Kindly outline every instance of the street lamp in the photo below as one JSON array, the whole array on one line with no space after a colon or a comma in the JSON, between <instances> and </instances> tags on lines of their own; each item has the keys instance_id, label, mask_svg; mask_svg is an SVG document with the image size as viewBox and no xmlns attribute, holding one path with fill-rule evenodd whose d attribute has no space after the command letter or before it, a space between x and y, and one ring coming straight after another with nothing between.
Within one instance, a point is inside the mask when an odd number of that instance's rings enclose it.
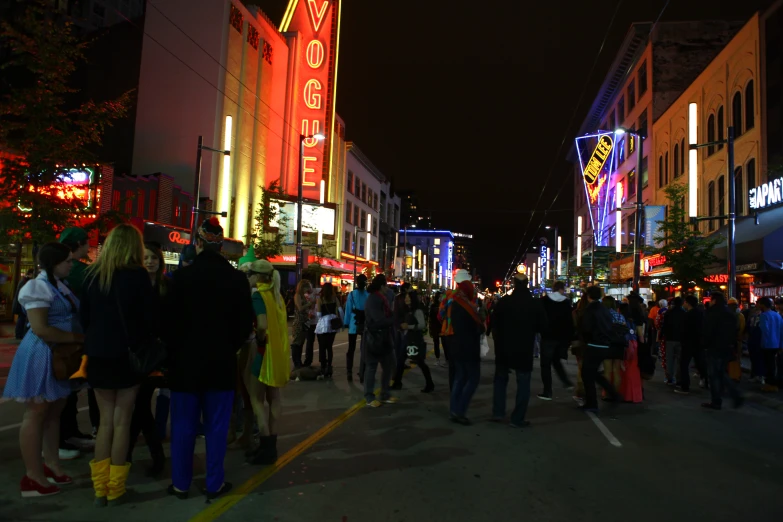
<instances>
[{"instance_id":1,"label":"street lamp","mask_svg":"<svg viewBox=\"0 0 783 522\"><path fill-rule=\"evenodd\" d=\"M638 142L636 145L637 158L636 177L636 207L635 226L634 249L634 262L633 291L639 292L641 272L641 257L642 245L641 240L643 232L644 214L642 165L644 141L646 137L643 132L631 129L619 128L614 133L618 136L628 134L637 138Z\"/></svg>"},{"instance_id":2,"label":"street lamp","mask_svg":"<svg viewBox=\"0 0 783 522\"><path fill-rule=\"evenodd\" d=\"M353 272L354 278L354 289L356 288L357 270L358 245L358 236L359 232L366 232L355 224L354 231L353 251L354 259L354 268Z\"/></svg>"},{"instance_id":3,"label":"street lamp","mask_svg":"<svg viewBox=\"0 0 783 522\"><path fill-rule=\"evenodd\" d=\"M722 220L728 218L727 243L728 285L728 298L736 297L736 190L734 168L734 149L735 131L733 126L727 127L727 139L698 144L698 103L689 103L689 217L694 224L700 221ZM698 148L727 144L727 168L729 209L728 216L724 215L703 217L698 217Z\"/></svg>"},{"instance_id":4,"label":"street lamp","mask_svg":"<svg viewBox=\"0 0 783 522\"><path fill-rule=\"evenodd\" d=\"M232 126L233 119L230 115L225 118L224 143L224 149L216 149L209 147L203 145L203 136L198 137L195 178L193 196L193 203L191 215L191 243L195 245L197 237L198 214L204 214L219 215L226 218L228 214L227 211L217 212L204 210L199 208L200 198L199 199L202 165L202 150L223 154L224 156L223 174L228 180L230 165ZM224 186L224 192L227 193L227 188Z\"/></svg>"},{"instance_id":5,"label":"street lamp","mask_svg":"<svg viewBox=\"0 0 783 522\"><path fill-rule=\"evenodd\" d=\"M321 141L325 139L325 135L321 133L317 133L312 135L308 135L300 134L300 151L298 181L297 211L296 246L296 274L297 282L302 281L303 263L302 238L303 191L304 159L305 140L312 140ZM324 189L322 184L322 194Z\"/></svg>"}]
</instances>

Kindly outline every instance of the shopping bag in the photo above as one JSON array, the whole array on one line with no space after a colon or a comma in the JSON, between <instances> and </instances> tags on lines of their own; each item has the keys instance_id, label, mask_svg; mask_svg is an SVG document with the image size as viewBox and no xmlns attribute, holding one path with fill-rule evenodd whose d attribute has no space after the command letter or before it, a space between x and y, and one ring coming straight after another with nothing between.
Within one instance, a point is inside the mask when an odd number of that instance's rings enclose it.
<instances>
[{"instance_id":1,"label":"shopping bag","mask_svg":"<svg viewBox=\"0 0 783 522\"><path fill-rule=\"evenodd\" d=\"M487 356L489 352L489 346L487 336L482 334L481 337L481 341L480 354L482 358Z\"/></svg>"}]
</instances>

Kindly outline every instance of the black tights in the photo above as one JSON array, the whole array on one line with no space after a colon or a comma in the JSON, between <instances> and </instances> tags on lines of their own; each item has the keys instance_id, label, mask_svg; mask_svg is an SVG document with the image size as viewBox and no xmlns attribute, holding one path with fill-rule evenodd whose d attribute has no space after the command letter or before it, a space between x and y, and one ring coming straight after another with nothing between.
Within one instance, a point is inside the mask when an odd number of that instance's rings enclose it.
<instances>
[{"instance_id":1,"label":"black tights","mask_svg":"<svg viewBox=\"0 0 783 522\"><path fill-rule=\"evenodd\" d=\"M332 366L333 356L333 345L335 340L336 332L331 333L317 334L319 349L319 359L322 370Z\"/></svg>"},{"instance_id":2,"label":"black tights","mask_svg":"<svg viewBox=\"0 0 783 522\"><path fill-rule=\"evenodd\" d=\"M135 405L131 422L131 426L130 439L127 458L128 462L132 462L132 454L136 443L140 433L143 433L153 461L156 465L161 465L164 458L164 452L158 428L153 415L151 403L156 386L155 382L148 378L144 380L140 386Z\"/></svg>"}]
</instances>

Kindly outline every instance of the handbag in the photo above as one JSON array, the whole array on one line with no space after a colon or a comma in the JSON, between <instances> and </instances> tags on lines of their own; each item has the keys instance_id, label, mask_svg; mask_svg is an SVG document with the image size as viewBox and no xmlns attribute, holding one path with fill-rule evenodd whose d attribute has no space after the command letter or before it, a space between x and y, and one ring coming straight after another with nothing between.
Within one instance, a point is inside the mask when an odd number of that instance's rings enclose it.
<instances>
[{"instance_id":1,"label":"handbag","mask_svg":"<svg viewBox=\"0 0 783 522\"><path fill-rule=\"evenodd\" d=\"M393 345L391 337L391 333L389 328L379 329L368 329L365 330L365 348L368 354L372 355L375 357L382 357L392 352Z\"/></svg>"},{"instance_id":2,"label":"handbag","mask_svg":"<svg viewBox=\"0 0 783 522\"><path fill-rule=\"evenodd\" d=\"M158 338L150 338L141 340L138 345L132 348L129 342L130 339L118 293L116 299L122 326L126 338L128 354L128 361L132 371L140 377L144 378L161 367L166 359L167 355L165 346Z\"/></svg>"},{"instance_id":3,"label":"handbag","mask_svg":"<svg viewBox=\"0 0 783 522\"><path fill-rule=\"evenodd\" d=\"M54 345L50 347L52 354L52 368L55 379L61 381L67 380L75 373L79 370L83 354L83 345L79 343L64 343Z\"/></svg>"}]
</instances>

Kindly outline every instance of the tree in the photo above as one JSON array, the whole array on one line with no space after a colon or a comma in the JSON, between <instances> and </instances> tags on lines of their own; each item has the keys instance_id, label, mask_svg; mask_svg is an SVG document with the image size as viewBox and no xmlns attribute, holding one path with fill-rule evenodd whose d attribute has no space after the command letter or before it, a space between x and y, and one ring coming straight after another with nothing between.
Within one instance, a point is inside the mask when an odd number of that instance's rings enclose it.
<instances>
[{"instance_id":1,"label":"tree","mask_svg":"<svg viewBox=\"0 0 783 522\"><path fill-rule=\"evenodd\" d=\"M659 226L658 234L654 237L656 244L662 244L660 248L654 248L652 252L666 257L666 265L670 267L673 273L673 277L681 284L684 290L692 287L703 281L706 275L706 268L719 261L713 253L714 248L722 241L719 237L705 237L698 228L693 226L688 218L685 205L689 190L687 185L679 184L671 184L664 189L670 204L666 218Z\"/></svg>"},{"instance_id":2,"label":"tree","mask_svg":"<svg viewBox=\"0 0 783 522\"><path fill-rule=\"evenodd\" d=\"M260 259L268 259L272 257L282 255L291 219L284 213L280 211L280 207L275 202L284 200L285 194L278 180L273 180L266 189L261 185L262 197L256 213L254 230L251 239L254 245L256 256ZM277 224L276 229L271 224Z\"/></svg>"},{"instance_id":3,"label":"tree","mask_svg":"<svg viewBox=\"0 0 783 522\"><path fill-rule=\"evenodd\" d=\"M68 183L71 177L69 167L96 164L97 158L90 148L100 147L104 130L116 120L126 115L132 92L127 92L117 99L101 102L78 100L77 90L69 85L79 63L84 60L85 43L77 39L71 23L63 19L43 0L16 0L12 15L0 23L0 40L9 52L9 58L0 67L3 79L0 83L0 146L8 155L3 162L0 181L0 227L12 242L30 238L35 244L50 241L79 214L81 208Z\"/></svg>"}]
</instances>

